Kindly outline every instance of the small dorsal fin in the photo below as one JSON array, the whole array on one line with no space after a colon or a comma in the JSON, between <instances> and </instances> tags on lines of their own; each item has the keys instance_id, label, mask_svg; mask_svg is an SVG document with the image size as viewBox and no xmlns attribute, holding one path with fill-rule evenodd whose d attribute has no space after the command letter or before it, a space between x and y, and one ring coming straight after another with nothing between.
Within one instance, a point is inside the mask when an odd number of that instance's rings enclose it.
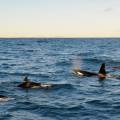
<instances>
[{"instance_id":1,"label":"small dorsal fin","mask_svg":"<svg viewBox=\"0 0 120 120\"><path fill-rule=\"evenodd\" d=\"M100 66L99 74L104 74L105 76L106 72L105 67L105 63L102 63L101 68Z\"/></svg>"},{"instance_id":2,"label":"small dorsal fin","mask_svg":"<svg viewBox=\"0 0 120 120\"><path fill-rule=\"evenodd\" d=\"M29 80L27 76L26 75L23 81L25 82L28 82Z\"/></svg>"}]
</instances>

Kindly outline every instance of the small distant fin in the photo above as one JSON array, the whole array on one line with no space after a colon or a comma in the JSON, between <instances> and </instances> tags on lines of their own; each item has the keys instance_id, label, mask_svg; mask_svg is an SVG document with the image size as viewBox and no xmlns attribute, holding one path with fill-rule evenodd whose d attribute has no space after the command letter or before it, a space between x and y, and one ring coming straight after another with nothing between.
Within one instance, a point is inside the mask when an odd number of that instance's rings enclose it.
<instances>
[{"instance_id":1,"label":"small distant fin","mask_svg":"<svg viewBox=\"0 0 120 120\"><path fill-rule=\"evenodd\" d=\"M23 81L28 82L29 80L27 76L26 75L24 79L23 80Z\"/></svg>"},{"instance_id":2,"label":"small distant fin","mask_svg":"<svg viewBox=\"0 0 120 120\"><path fill-rule=\"evenodd\" d=\"M101 67L100 68L99 73L102 74L106 75L105 64L106 63L102 63Z\"/></svg>"}]
</instances>

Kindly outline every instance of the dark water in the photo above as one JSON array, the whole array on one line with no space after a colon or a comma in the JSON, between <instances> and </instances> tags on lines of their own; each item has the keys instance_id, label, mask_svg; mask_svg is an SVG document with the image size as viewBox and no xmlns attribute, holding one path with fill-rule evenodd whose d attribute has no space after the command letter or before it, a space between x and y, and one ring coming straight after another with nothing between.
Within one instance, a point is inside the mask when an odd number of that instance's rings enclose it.
<instances>
[{"instance_id":1,"label":"dark water","mask_svg":"<svg viewBox=\"0 0 120 120\"><path fill-rule=\"evenodd\" d=\"M120 120L120 70L113 70L111 66L120 66L120 39L56 39L51 39L44 39L0 39L0 94L15 98L8 101L0 102L0 120ZM98 71L100 66L104 61L107 67L107 71L111 74L118 76L101 81L96 77L79 77L72 74L72 68L77 65L81 65L81 68L92 71ZM30 79L37 82L50 83L56 84L56 87L49 89L35 89L27 90L21 89L15 86L21 83L25 75L28 75Z\"/></svg>"}]
</instances>

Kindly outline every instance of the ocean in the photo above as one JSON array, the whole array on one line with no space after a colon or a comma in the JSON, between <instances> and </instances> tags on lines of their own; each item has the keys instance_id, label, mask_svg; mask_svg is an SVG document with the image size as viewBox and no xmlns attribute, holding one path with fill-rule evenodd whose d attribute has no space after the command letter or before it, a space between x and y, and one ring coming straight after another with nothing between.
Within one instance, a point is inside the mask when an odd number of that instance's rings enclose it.
<instances>
[{"instance_id":1,"label":"ocean","mask_svg":"<svg viewBox=\"0 0 120 120\"><path fill-rule=\"evenodd\" d=\"M120 66L120 38L0 38L0 95L5 95L13 99L6 101L0 101L0 120L120 120L120 69L113 69L114 66ZM115 77L107 78L103 80L99 80L98 77L86 77L76 76L73 72L73 68L79 68L90 71L97 72L99 71L100 66L102 63L106 63L106 71ZM45 83L55 84L55 86L51 88L47 89L23 89L17 87L23 80L26 75L31 81Z\"/></svg>"}]
</instances>

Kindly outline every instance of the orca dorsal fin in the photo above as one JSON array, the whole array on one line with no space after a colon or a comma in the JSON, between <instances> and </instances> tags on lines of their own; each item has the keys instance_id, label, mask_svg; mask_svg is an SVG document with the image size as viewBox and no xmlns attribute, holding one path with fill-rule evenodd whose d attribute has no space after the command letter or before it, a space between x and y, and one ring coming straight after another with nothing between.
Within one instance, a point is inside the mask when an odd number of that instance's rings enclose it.
<instances>
[{"instance_id":1,"label":"orca dorsal fin","mask_svg":"<svg viewBox=\"0 0 120 120\"><path fill-rule=\"evenodd\" d=\"M28 82L29 80L27 76L24 76L26 77L22 80L25 82Z\"/></svg>"},{"instance_id":2,"label":"orca dorsal fin","mask_svg":"<svg viewBox=\"0 0 120 120\"><path fill-rule=\"evenodd\" d=\"M106 75L105 64L106 63L102 63L101 68L100 66L99 74L103 74Z\"/></svg>"}]
</instances>

